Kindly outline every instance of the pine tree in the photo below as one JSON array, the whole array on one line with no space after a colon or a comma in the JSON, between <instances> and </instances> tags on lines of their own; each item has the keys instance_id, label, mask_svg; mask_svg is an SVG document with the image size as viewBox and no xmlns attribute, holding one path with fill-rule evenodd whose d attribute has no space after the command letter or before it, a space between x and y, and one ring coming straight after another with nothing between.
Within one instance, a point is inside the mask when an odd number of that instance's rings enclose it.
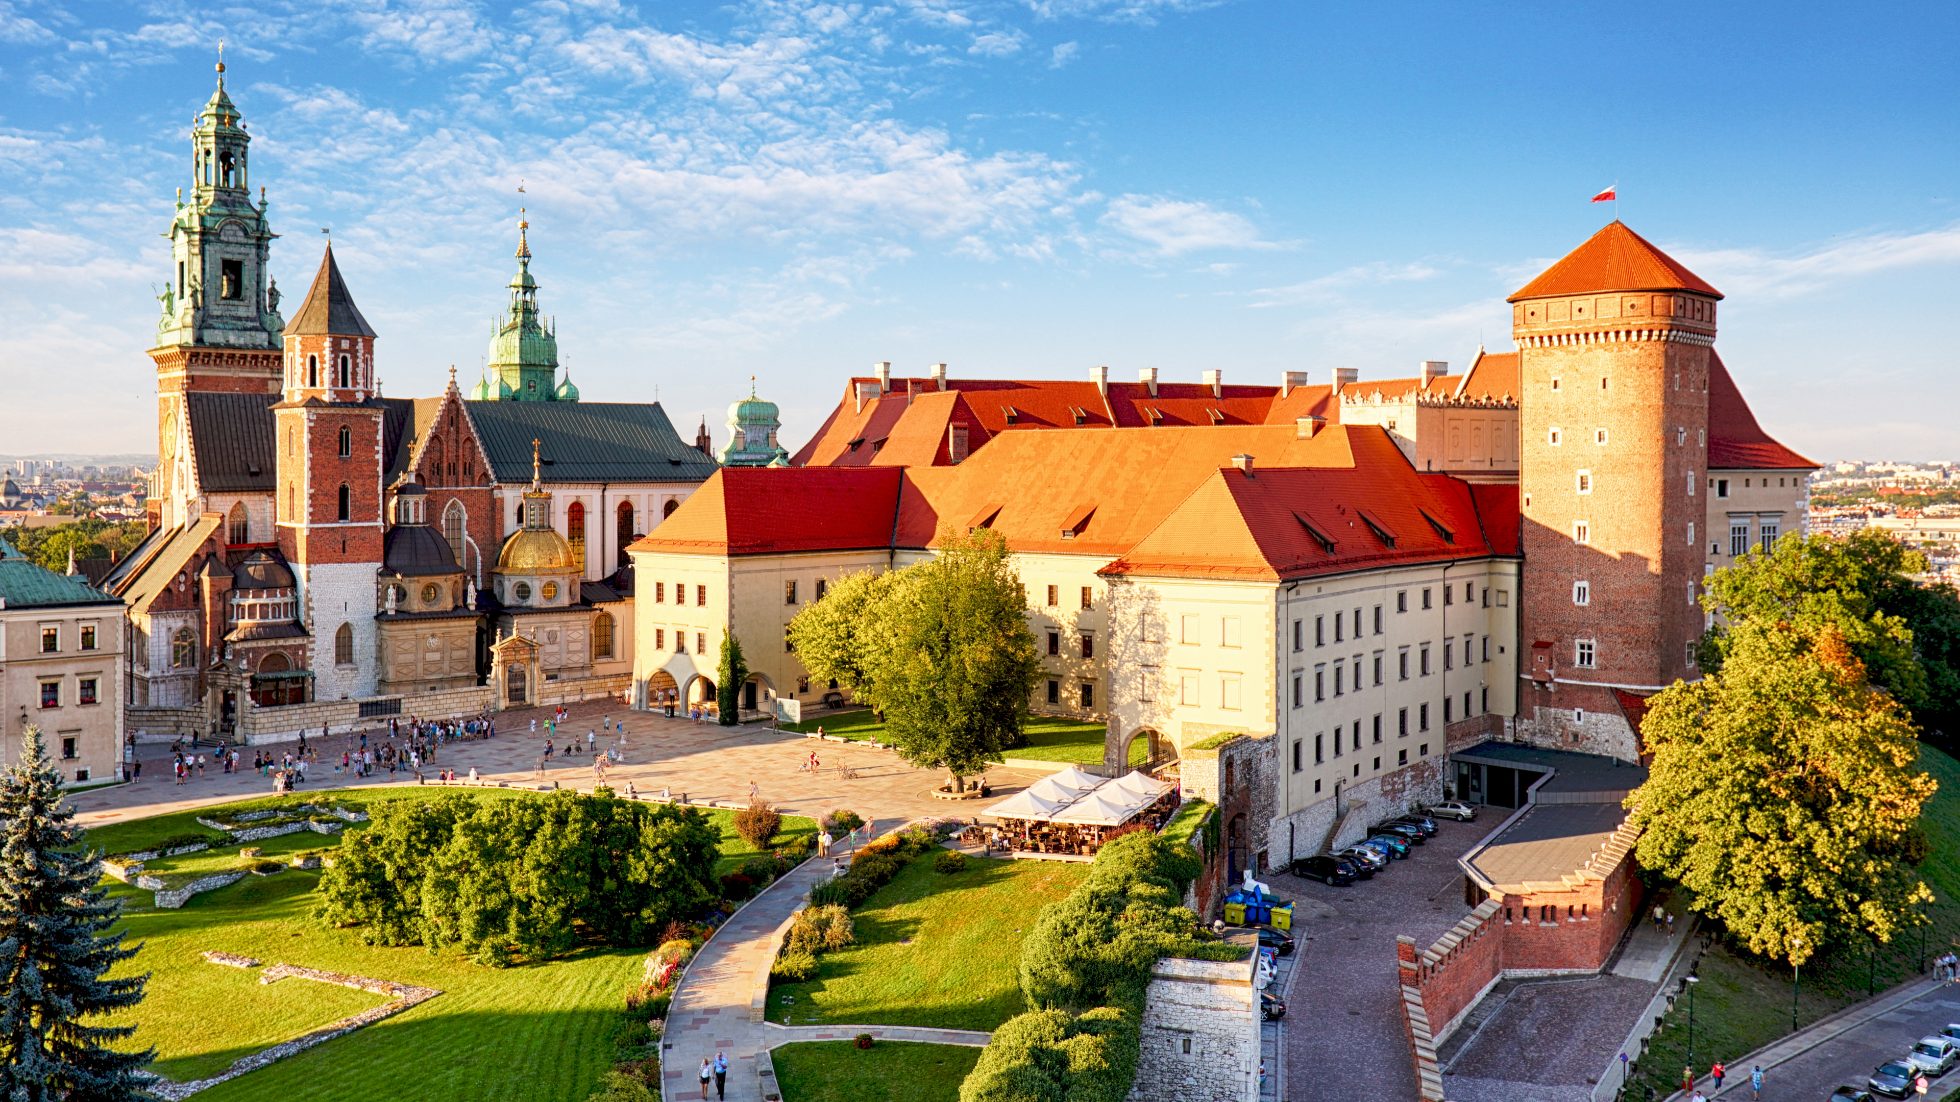
<instances>
[{"instance_id":1,"label":"pine tree","mask_svg":"<svg viewBox=\"0 0 1960 1102\"><path fill-rule=\"evenodd\" d=\"M741 687L747 681L749 674L740 644L731 630L725 634L722 643L718 674L717 698L718 720L721 725L733 725L737 723Z\"/></svg>"},{"instance_id":2,"label":"pine tree","mask_svg":"<svg viewBox=\"0 0 1960 1102\"><path fill-rule=\"evenodd\" d=\"M0 774L0 1099L18 1102L115 1102L150 1098L140 1071L154 1058L154 1050L123 1052L109 1046L132 1035L135 1027L88 1024L87 1019L139 1003L148 975L108 979L108 971L137 952L122 946L123 934L111 932L121 909L101 885L100 855L86 848L37 727L26 727L20 763Z\"/></svg>"}]
</instances>

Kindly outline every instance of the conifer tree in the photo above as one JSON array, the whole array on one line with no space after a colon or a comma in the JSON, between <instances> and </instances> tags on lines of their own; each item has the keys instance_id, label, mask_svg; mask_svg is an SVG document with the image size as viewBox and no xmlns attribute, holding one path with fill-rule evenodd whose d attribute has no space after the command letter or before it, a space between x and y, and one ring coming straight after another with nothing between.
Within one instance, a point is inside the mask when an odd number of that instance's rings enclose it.
<instances>
[{"instance_id":1,"label":"conifer tree","mask_svg":"<svg viewBox=\"0 0 1960 1102\"><path fill-rule=\"evenodd\" d=\"M722 725L735 725L739 720L740 689L750 676L741 647L733 632L729 631L723 637L718 672L717 698L718 722Z\"/></svg>"},{"instance_id":2,"label":"conifer tree","mask_svg":"<svg viewBox=\"0 0 1960 1102\"><path fill-rule=\"evenodd\" d=\"M86 848L37 727L26 727L20 763L0 774L0 1098L13 1102L117 1102L150 1098L140 1072L154 1057L154 1050L127 1052L110 1047L134 1033L134 1027L101 1024L98 1016L139 1003L148 975L110 979L108 971L137 952L122 946L123 934L111 931L121 910L102 885L100 855Z\"/></svg>"}]
</instances>

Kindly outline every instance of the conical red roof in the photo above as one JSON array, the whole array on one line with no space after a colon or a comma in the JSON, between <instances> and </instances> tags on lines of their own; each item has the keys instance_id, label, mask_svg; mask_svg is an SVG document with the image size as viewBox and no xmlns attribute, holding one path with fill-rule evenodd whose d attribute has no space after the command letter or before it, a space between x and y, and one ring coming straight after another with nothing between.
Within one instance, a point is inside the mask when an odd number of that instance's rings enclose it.
<instances>
[{"instance_id":1,"label":"conical red roof","mask_svg":"<svg viewBox=\"0 0 1960 1102\"><path fill-rule=\"evenodd\" d=\"M1723 294L1616 219L1511 296L1508 301L1607 291L1666 291L1685 290L1720 299Z\"/></svg>"}]
</instances>

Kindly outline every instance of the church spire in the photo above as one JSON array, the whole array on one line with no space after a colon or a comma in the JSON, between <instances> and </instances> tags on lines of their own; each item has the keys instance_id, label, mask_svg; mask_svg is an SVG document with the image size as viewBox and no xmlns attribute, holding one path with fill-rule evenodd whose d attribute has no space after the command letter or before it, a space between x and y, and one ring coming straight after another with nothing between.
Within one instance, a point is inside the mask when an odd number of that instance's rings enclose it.
<instances>
[{"instance_id":1,"label":"church spire","mask_svg":"<svg viewBox=\"0 0 1960 1102\"><path fill-rule=\"evenodd\" d=\"M538 283L528 269L533 255L528 243L528 210L521 207L516 255L518 270L508 284L509 300L495 327L487 359L488 372L496 379L484 388L484 398L492 400L543 401L577 401L577 388L556 385L559 362L555 333L542 317L537 298Z\"/></svg>"}]
</instances>

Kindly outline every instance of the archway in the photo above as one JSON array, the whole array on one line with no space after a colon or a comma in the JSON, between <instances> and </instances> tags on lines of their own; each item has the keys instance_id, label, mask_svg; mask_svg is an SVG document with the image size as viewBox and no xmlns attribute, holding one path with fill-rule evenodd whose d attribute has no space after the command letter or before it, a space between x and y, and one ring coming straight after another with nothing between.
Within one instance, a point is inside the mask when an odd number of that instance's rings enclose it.
<instances>
[{"instance_id":1,"label":"archway","mask_svg":"<svg viewBox=\"0 0 1960 1102\"><path fill-rule=\"evenodd\" d=\"M705 676L697 674L690 678L684 688L684 700L688 707L713 705L717 697L717 688L715 683Z\"/></svg>"},{"instance_id":2,"label":"archway","mask_svg":"<svg viewBox=\"0 0 1960 1102\"><path fill-rule=\"evenodd\" d=\"M674 677L664 670L656 670L645 681L645 707L651 710L659 710L671 716L673 707L679 702L678 685Z\"/></svg>"},{"instance_id":3,"label":"archway","mask_svg":"<svg viewBox=\"0 0 1960 1102\"><path fill-rule=\"evenodd\" d=\"M1176 762L1177 758L1175 743L1153 728L1140 728L1131 734L1125 742L1118 764L1129 769L1157 770Z\"/></svg>"},{"instance_id":4,"label":"archway","mask_svg":"<svg viewBox=\"0 0 1960 1102\"><path fill-rule=\"evenodd\" d=\"M742 686L741 697L741 707L743 711L753 712L761 710L769 705L776 695L772 684L765 674L752 672Z\"/></svg>"},{"instance_id":5,"label":"archway","mask_svg":"<svg viewBox=\"0 0 1960 1102\"><path fill-rule=\"evenodd\" d=\"M528 691L528 673L525 663L513 663L504 670L506 704L512 706L521 705L526 702Z\"/></svg>"}]
</instances>

